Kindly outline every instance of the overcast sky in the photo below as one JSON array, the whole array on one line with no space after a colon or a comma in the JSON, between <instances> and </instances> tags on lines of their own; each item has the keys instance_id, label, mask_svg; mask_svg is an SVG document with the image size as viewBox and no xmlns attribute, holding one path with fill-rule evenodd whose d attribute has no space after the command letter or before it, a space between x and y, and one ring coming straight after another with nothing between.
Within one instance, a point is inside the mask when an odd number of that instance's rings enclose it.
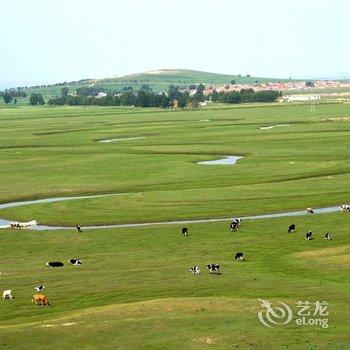
<instances>
[{"instance_id":1,"label":"overcast sky","mask_svg":"<svg viewBox=\"0 0 350 350\"><path fill-rule=\"evenodd\" d=\"M102 78L162 68L184 68L231 74L248 74L267 77L335 77L350 76L350 60L349 30L350 0L143 0L25 0L7 1L3 0L0 7L0 87L76 80L84 78Z\"/></svg>"}]
</instances>

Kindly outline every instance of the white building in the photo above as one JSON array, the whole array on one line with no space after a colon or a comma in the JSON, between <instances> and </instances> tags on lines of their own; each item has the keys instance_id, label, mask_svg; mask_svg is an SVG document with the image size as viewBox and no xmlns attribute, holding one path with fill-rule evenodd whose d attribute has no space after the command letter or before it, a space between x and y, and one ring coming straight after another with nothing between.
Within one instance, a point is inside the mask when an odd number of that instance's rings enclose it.
<instances>
[{"instance_id":1,"label":"white building","mask_svg":"<svg viewBox=\"0 0 350 350\"><path fill-rule=\"evenodd\" d=\"M319 95L309 95L300 94L296 95L289 95L281 97L279 101L282 102L304 102L313 101L317 101L321 99L321 96Z\"/></svg>"}]
</instances>

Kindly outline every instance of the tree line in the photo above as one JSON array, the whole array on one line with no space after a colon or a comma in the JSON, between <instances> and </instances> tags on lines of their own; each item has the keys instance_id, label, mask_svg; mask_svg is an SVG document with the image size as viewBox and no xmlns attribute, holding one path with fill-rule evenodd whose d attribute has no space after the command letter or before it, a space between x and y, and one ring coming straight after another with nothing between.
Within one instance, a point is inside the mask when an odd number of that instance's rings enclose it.
<instances>
[{"instance_id":1,"label":"tree line","mask_svg":"<svg viewBox=\"0 0 350 350\"><path fill-rule=\"evenodd\" d=\"M167 93L161 92L159 93L153 92L149 86L144 84L138 92L131 89L125 89L121 92L112 92L104 89L93 87L86 87L77 89L75 95L69 94L69 90L66 86L61 89L61 95L49 99L47 103L50 105L69 105L74 106L85 105L108 106L124 106L147 107L163 107L161 108L176 107L183 108L187 107L196 108L200 102L207 100L223 103L234 104L252 102L274 102L282 94L281 92L265 90L261 91L255 91L252 89L243 89L239 91L225 92L220 92L214 91L205 97L204 92L205 86L200 84L195 88L191 94L187 91L183 91L179 87L172 85L169 86ZM26 97L25 93L18 90L0 92L4 99L5 103L11 103L13 96ZM44 105L45 101L42 95L37 93L32 93L29 98L29 105ZM98 96L99 92L103 92L107 95Z\"/></svg>"},{"instance_id":2,"label":"tree line","mask_svg":"<svg viewBox=\"0 0 350 350\"><path fill-rule=\"evenodd\" d=\"M18 89L7 89L3 91L0 91L0 97L2 97L5 103L8 104L12 102L12 100L15 105L17 102L17 98L22 97L27 97L27 94L23 91L21 89L17 88Z\"/></svg>"},{"instance_id":3,"label":"tree line","mask_svg":"<svg viewBox=\"0 0 350 350\"><path fill-rule=\"evenodd\" d=\"M251 102L272 102L277 101L278 97L282 96L282 92L269 90L255 91L252 89L243 89L239 91L223 92L218 93L217 91L213 91L209 96L212 102L216 102L232 104L246 103Z\"/></svg>"}]
</instances>

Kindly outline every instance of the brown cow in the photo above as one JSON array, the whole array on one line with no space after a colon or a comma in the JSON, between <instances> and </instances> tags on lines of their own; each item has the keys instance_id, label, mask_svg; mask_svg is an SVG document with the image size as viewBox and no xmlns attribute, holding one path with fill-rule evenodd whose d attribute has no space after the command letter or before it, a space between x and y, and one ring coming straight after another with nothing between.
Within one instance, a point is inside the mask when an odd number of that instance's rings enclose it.
<instances>
[{"instance_id":1,"label":"brown cow","mask_svg":"<svg viewBox=\"0 0 350 350\"><path fill-rule=\"evenodd\" d=\"M48 298L43 294L35 294L33 297L32 302L35 302L36 305L42 305L40 306L46 305L50 305Z\"/></svg>"}]
</instances>

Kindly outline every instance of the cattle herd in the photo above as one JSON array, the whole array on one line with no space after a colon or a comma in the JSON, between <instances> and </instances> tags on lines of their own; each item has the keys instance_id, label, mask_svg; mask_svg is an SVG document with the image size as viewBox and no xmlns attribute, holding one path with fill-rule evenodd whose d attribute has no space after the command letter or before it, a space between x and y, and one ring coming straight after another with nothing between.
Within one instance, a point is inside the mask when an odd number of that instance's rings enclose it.
<instances>
[{"instance_id":1,"label":"cattle herd","mask_svg":"<svg viewBox=\"0 0 350 350\"><path fill-rule=\"evenodd\" d=\"M50 305L48 298L43 294L35 294L31 301L37 305L45 306L43 305ZM240 229L242 225L242 219L234 218L230 224L229 229L232 233ZM221 274L220 265L216 263L212 263L205 266L206 270L207 270L212 274ZM36 222L32 222L23 224L15 222L16 223L11 223L10 228L21 228L33 225L34 223L36 226ZM59 267L63 267L65 263L58 261L50 261L46 263L46 266L53 268ZM4 291L2 295L2 299L6 300L10 300L15 299L10 289ZM239 262L244 261L245 257L243 252L238 252L234 255L234 259ZM72 258L68 260L68 264L75 265L81 265L82 261L76 258ZM200 270L199 266L192 266L189 270L195 275L200 275ZM292 233L296 232L296 224L291 224L288 228L288 233ZM346 212L350 212L350 205L341 205L340 207L341 211ZM41 292L45 289L45 285L38 285L33 289L37 292ZM308 231L305 235L305 240L312 240L313 236L312 231ZM181 231L183 236L186 237L189 235L189 230L186 226ZM306 211L309 214L315 214L315 210L312 208L307 208ZM327 232L324 237L327 240L331 240L331 233ZM76 229L78 232L82 232L81 226L77 224Z\"/></svg>"},{"instance_id":2,"label":"cattle herd","mask_svg":"<svg viewBox=\"0 0 350 350\"><path fill-rule=\"evenodd\" d=\"M234 218L230 224L229 228L231 232L239 230L242 225L242 219L238 218ZM220 269L220 264L206 264L206 269L211 273L217 274L221 274ZM239 252L235 254L234 259L237 261L244 261L244 253ZM200 270L199 266L192 266L189 270L195 275L200 275ZM291 224L288 228L288 233L296 233L296 224ZM350 205L341 205L340 208L342 212L350 212ZM312 231L308 231L305 235L305 240L312 240L313 236ZM187 227L182 228L182 234L186 237L189 235L188 230L189 231ZM315 210L312 208L306 208L306 214L315 214ZM324 237L327 240L331 240L331 233L327 232Z\"/></svg>"},{"instance_id":3,"label":"cattle herd","mask_svg":"<svg viewBox=\"0 0 350 350\"><path fill-rule=\"evenodd\" d=\"M31 301L37 305L45 306L43 305L50 305L49 301L47 296L43 294L34 294L32 299L33 300ZM14 299L14 297L12 293L12 290L5 290L2 295L2 299L6 300L10 300ZM57 261L51 261L46 263L46 266L51 267L63 267L64 263ZM72 265L81 265L82 261L78 259L73 258L68 260L68 263ZM41 292L45 289L45 285L39 285L34 288L35 292Z\"/></svg>"},{"instance_id":4,"label":"cattle herd","mask_svg":"<svg viewBox=\"0 0 350 350\"><path fill-rule=\"evenodd\" d=\"M220 270L220 266L221 265L212 263L205 266L209 273L214 274L221 274ZM234 218L231 223L229 227L230 231L237 231L242 225L242 219L238 218ZM199 275L200 273L200 267L198 266L193 266L189 269L193 274L194 275ZM243 261L244 259L244 253L240 252L239 252L235 254L234 259L237 261ZM185 228L182 228L182 233L185 238L189 235L189 230L187 227L183 227Z\"/></svg>"}]
</instances>

